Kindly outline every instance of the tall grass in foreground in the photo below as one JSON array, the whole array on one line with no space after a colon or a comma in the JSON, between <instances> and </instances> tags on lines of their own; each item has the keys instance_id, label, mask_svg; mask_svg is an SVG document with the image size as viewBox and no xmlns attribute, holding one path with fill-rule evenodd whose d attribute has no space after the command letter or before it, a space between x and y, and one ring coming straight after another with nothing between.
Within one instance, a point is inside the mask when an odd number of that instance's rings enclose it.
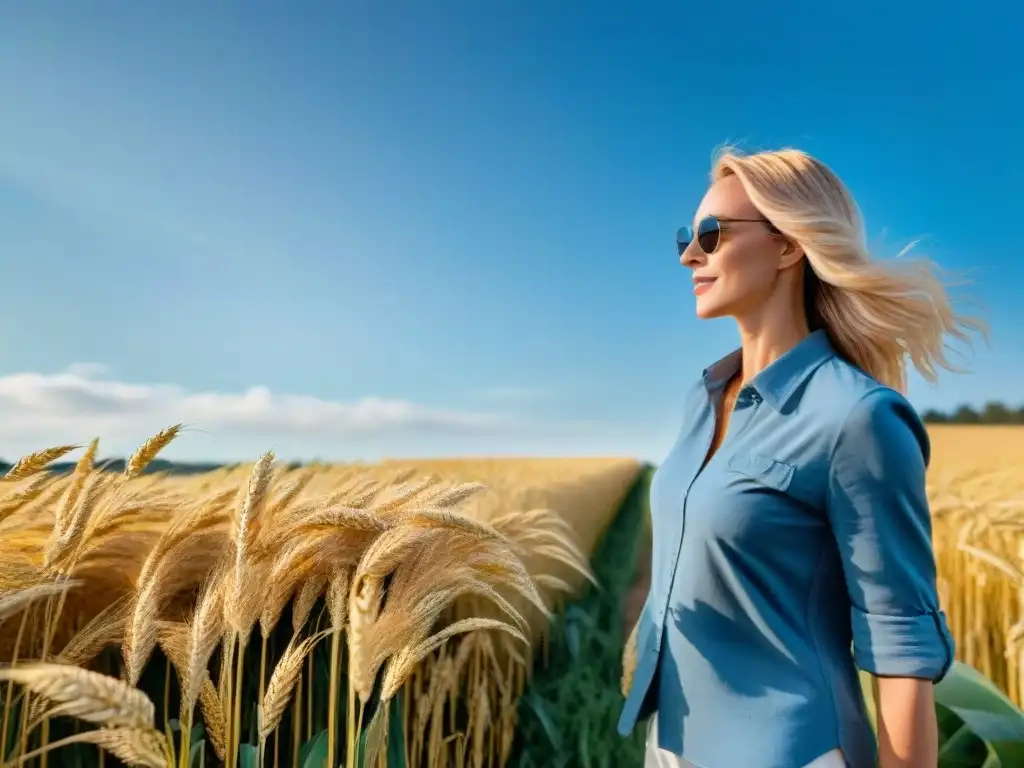
<instances>
[{"instance_id":1,"label":"tall grass in foreground","mask_svg":"<svg viewBox=\"0 0 1024 768\"><path fill-rule=\"evenodd\" d=\"M177 435L175 426L147 440L119 475L96 468L97 442L92 442L71 472L57 476L46 465L74 449L69 445L27 456L11 469L0 486L0 659L5 660L0 746L6 759L47 759L48 749L86 743L134 765L314 766L382 763L431 766L503 765L512 746L517 702L531 669L530 642L543 639L552 609L584 579L593 579L584 553L562 516L548 508L502 510L479 500L488 496L480 482L453 482L395 467L277 470L270 452L249 468L221 470L184 481L144 473L145 467ZM633 461L609 461L584 479L615 509L639 469ZM89 752L66 751L58 765L87 760Z\"/></svg>"}]
</instances>

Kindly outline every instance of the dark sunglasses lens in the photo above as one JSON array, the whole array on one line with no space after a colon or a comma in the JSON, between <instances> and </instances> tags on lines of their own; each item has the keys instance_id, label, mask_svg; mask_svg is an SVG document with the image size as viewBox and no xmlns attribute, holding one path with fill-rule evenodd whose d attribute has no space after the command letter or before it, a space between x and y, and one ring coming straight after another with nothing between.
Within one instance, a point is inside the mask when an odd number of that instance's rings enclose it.
<instances>
[{"instance_id":1,"label":"dark sunglasses lens","mask_svg":"<svg viewBox=\"0 0 1024 768\"><path fill-rule=\"evenodd\" d=\"M682 256L682 255L693 239L693 231L691 227L683 226L677 232L677 245L678 255Z\"/></svg>"},{"instance_id":2,"label":"dark sunglasses lens","mask_svg":"<svg viewBox=\"0 0 1024 768\"><path fill-rule=\"evenodd\" d=\"M702 251L706 254L711 254L716 250L719 244L721 231L720 226L718 221L712 217L707 217L701 221L698 227L697 236L698 243Z\"/></svg>"}]
</instances>

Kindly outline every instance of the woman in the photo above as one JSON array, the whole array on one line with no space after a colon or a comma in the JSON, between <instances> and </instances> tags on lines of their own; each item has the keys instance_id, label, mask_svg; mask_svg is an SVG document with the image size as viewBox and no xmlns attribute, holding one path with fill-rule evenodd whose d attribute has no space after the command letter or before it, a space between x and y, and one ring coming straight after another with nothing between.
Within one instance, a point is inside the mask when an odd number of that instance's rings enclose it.
<instances>
[{"instance_id":1,"label":"woman","mask_svg":"<svg viewBox=\"0 0 1024 768\"><path fill-rule=\"evenodd\" d=\"M896 768L935 768L937 737L932 687L952 665L954 644L938 602L925 479L929 436L904 396L907 358L929 380L938 366L953 369L943 354L944 336L967 339L966 331L984 326L954 313L941 285L926 263L881 264L868 258L857 205L841 182L827 166L802 152L789 150L742 156L727 151L718 160L692 228L678 231L680 263L691 270L698 318L733 317L740 328L741 348L710 366L685 398L685 417L680 436L652 482L653 555L652 584L630 643L636 666L618 727L623 736L651 712L646 766L720 768ZM861 693L857 668L875 677L879 737L876 742Z\"/></svg>"}]
</instances>

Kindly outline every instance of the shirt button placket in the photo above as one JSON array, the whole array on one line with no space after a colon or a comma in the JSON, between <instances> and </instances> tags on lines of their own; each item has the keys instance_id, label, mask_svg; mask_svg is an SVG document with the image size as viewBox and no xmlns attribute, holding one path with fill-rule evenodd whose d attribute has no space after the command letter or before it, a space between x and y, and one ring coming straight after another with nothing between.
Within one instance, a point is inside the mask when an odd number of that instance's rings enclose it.
<instances>
[{"instance_id":1,"label":"shirt button placket","mask_svg":"<svg viewBox=\"0 0 1024 768\"><path fill-rule=\"evenodd\" d=\"M657 618L659 625L663 625L674 590L675 578L678 567L678 563L681 556L682 540L685 534L686 522L686 504L689 493L689 487L682 497L681 512L681 523L679 541L679 545L672 562L672 566L668 581L668 587L666 591L665 599L659 607Z\"/></svg>"}]
</instances>

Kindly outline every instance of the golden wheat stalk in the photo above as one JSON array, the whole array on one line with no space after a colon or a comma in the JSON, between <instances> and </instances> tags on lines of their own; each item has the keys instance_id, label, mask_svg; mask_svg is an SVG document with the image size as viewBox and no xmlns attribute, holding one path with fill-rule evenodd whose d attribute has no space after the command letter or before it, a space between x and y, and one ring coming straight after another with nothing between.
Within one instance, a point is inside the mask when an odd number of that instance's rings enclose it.
<instances>
[{"instance_id":1,"label":"golden wheat stalk","mask_svg":"<svg viewBox=\"0 0 1024 768\"><path fill-rule=\"evenodd\" d=\"M304 662L317 643L329 633L322 631L298 643L293 636L274 669L259 709L258 730L261 749L266 740L279 724L290 701L297 682L302 671Z\"/></svg>"},{"instance_id":2,"label":"golden wheat stalk","mask_svg":"<svg viewBox=\"0 0 1024 768\"><path fill-rule=\"evenodd\" d=\"M348 638L349 682L364 702L369 700L374 681L375 671L371 667L372 648L368 647L366 635L379 616L383 594L383 580L357 574L354 578L350 589L348 614L349 618Z\"/></svg>"},{"instance_id":3,"label":"golden wheat stalk","mask_svg":"<svg viewBox=\"0 0 1024 768\"><path fill-rule=\"evenodd\" d=\"M487 490L487 486L479 482L469 482L460 484L451 488L440 490L435 494L427 496L424 500L428 506L436 508L449 508L460 504L465 500L477 494Z\"/></svg>"},{"instance_id":4,"label":"golden wheat stalk","mask_svg":"<svg viewBox=\"0 0 1024 768\"><path fill-rule=\"evenodd\" d=\"M179 423L166 428L157 433L145 441L129 459L125 466L124 477L129 479L138 477L163 449L176 438L183 426Z\"/></svg>"},{"instance_id":5,"label":"golden wheat stalk","mask_svg":"<svg viewBox=\"0 0 1024 768\"><path fill-rule=\"evenodd\" d=\"M93 471L94 463L98 448L98 438L92 441L86 451L76 464L72 474L70 482L60 503L55 512L55 518L54 533L57 538L62 537L67 529L71 512L75 507L88 475Z\"/></svg>"},{"instance_id":6,"label":"golden wheat stalk","mask_svg":"<svg viewBox=\"0 0 1024 768\"><path fill-rule=\"evenodd\" d=\"M74 507L68 514L68 521L64 531L54 535L45 553L44 565L49 568L56 568L60 572L67 572L66 564L69 559L73 559L74 555L84 543L84 536L93 513L110 483L111 478L102 473L95 473L87 480L83 490Z\"/></svg>"},{"instance_id":7,"label":"golden wheat stalk","mask_svg":"<svg viewBox=\"0 0 1024 768\"><path fill-rule=\"evenodd\" d=\"M82 581L62 580L38 584L0 595L0 623L22 611L37 600L50 598L82 585Z\"/></svg>"},{"instance_id":8,"label":"golden wheat stalk","mask_svg":"<svg viewBox=\"0 0 1024 768\"><path fill-rule=\"evenodd\" d=\"M294 634L298 634L306 624L316 602L323 592L327 584L327 575L323 573L316 573L303 583L292 604L292 626Z\"/></svg>"},{"instance_id":9,"label":"golden wheat stalk","mask_svg":"<svg viewBox=\"0 0 1024 768\"><path fill-rule=\"evenodd\" d=\"M19 481L31 476L45 469L47 465L81 446L74 445L63 445L42 450L22 457L14 464L0 480L7 481Z\"/></svg>"},{"instance_id":10,"label":"golden wheat stalk","mask_svg":"<svg viewBox=\"0 0 1024 768\"><path fill-rule=\"evenodd\" d=\"M19 757L19 764L64 746L81 743L88 743L108 751L128 766L136 766L140 768L170 768L173 763L172 753L164 735L153 729L141 728L102 728L72 735L56 742L52 742Z\"/></svg>"},{"instance_id":11,"label":"golden wheat stalk","mask_svg":"<svg viewBox=\"0 0 1024 768\"><path fill-rule=\"evenodd\" d=\"M255 580L255 550L260 528L259 514L265 502L270 481L274 454L268 450L252 468L248 488L241 507L232 522L231 538L234 544L234 566L230 597L225 603L225 619L243 644L259 614L259 588L263 585Z\"/></svg>"},{"instance_id":12,"label":"golden wheat stalk","mask_svg":"<svg viewBox=\"0 0 1024 768\"><path fill-rule=\"evenodd\" d=\"M380 695L382 702L390 701L406 681L414 666L453 636L463 633L488 630L499 630L524 643L528 642L524 635L508 624L499 620L479 618L469 618L452 623L422 642L414 646L407 646L392 658L385 672Z\"/></svg>"},{"instance_id":13,"label":"golden wheat stalk","mask_svg":"<svg viewBox=\"0 0 1024 768\"><path fill-rule=\"evenodd\" d=\"M207 737L218 759L224 762L227 746L227 736L225 732L226 717L221 700L211 679L207 675L200 690L199 699L200 708L203 718Z\"/></svg>"},{"instance_id":14,"label":"golden wheat stalk","mask_svg":"<svg viewBox=\"0 0 1024 768\"><path fill-rule=\"evenodd\" d=\"M0 498L0 522L14 514L27 504L40 497L50 484L53 478L47 471L33 478L27 486L16 491L8 493L5 497Z\"/></svg>"},{"instance_id":15,"label":"golden wheat stalk","mask_svg":"<svg viewBox=\"0 0 1024 768\"><path fill-rule=\"evenodd\" d=\"M126 596L115 601L102 610L72 636L53 660L57 664L83 667L93 660L104 648L118 643L122 637L126 622L129 604ZM42 717L45 706L45 698L32 698L28 720L33 722Z\"/></svg>"},{"instance_id":16,"label":"golden wheat stalk","mask_svg":"<svg viewBox=\"0 0 1024 768\"><path fill-rule=\"evenodd\" d=\"M58 715L70 716L107 727L123 727L143 729L153 729L155 710L152 701L142 692L108 676L67 665L38 662L0 670L0 679L19 684L56 705L47 713L50 717Z\"/></svg>"},{"instance_id":17,"label":"golden wheat stalk","mask_svg":"<svg viewBox=\"0 0 1024 768\"><path fill-rule=\"evenodd\" d=\"M203 680L198 699L207 737L219 760L224 761L226 745L224 712L219 695L208 673ZM159 645L176 670L180 685L183 691L185 676L188 672L191 631L187 624L174 622L159 622Z\"/></svg>"},{"instance_id":18,"label":"golden wheat stalk","mask_svg":"<svg viewBox=\"0 0 1024 768\"><path fill-rule=\"evenodd\" d=\"M198 600L192 621L188 649L188 660L183 671L182 710L186 714L191 712L200 693L204 681L208 676L208 662L222 639L223 621L223 582L214 575L206 585Z\"/></svg>"}]
</instances>

